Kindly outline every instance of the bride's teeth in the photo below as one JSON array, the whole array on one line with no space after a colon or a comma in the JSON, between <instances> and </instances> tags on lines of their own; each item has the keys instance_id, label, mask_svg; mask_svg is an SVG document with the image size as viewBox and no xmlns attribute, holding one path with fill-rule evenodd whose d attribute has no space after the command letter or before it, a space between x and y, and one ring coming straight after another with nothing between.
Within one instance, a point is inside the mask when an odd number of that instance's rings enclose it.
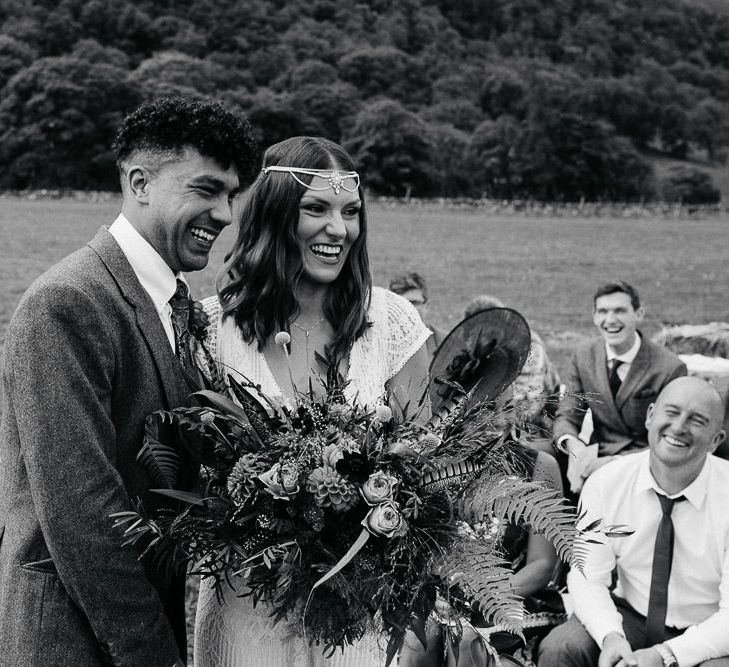
<instances>
[{"instance_id":1,"label":"bride's teeth","mask_svg":"<svg viewBox=\"0 0 729 667\"><path fill-rule=\"evenodd\" d=\"M341 250L341 247L336 246L315 245L311 246L313 251L319 253L334 256L339 254Z\"/></svg>"}]
</instances>

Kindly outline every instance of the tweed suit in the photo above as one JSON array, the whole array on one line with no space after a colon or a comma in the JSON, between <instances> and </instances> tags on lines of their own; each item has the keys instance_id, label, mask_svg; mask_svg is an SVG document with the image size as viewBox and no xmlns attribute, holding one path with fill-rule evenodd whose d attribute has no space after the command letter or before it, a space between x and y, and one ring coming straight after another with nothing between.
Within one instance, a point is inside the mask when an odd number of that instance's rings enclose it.
<instances>
[{"instance_id":1,"label":"tweed suit","mask_svg":"<svg viewBox=\"0 0 729 667\"><path fill-rule=\"evenodd\" d=\"M593 425L591 443L599 443L598 456L607 456L647 448L646 414L648 406L653 403L664 386L677 377L687 375L686 365L673 353L651 342L641 335L642 341L639 349L617 394L613 396L609 385L605 344L602 339L582 345L572 357L565 381L567 394L558 407L553 429L555 440L566 434L577 436L580 430L584 412L588 407L592 409Z\"/></svg>"},{"instance_id":2,"label":"tweed suit","mask_svg":"<svg viewBox=\"0 0 729 667\"><path fill-rule=\"evenodd\" d=\"M0 667L115 665L141 667L173 665L185 648L184 587L179 579L172 583L139 562L136 550L122 547L119 533L112 530L110 514L132 508L131 498L154 503L150 480L135 460L143 438L144 418L151 412L184 404L190 391L155 308L112 235L103 227L92 241L41 276L25 293L8 327L5 352L3 417L0 426L0 614ZM189 466L185 466L181 486L189 486L193 476Z\"/></svg>"}]
</instances>

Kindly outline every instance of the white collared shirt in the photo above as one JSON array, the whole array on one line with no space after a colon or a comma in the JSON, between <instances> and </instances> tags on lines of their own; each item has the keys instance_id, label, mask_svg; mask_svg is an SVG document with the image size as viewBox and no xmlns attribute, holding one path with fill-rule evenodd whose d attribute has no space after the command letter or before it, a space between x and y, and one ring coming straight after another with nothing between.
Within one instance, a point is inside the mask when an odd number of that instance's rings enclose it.
<instances>
[{"instance_id":1,"label":"white collared shirt","mask_svg":"<svg viewBox=\"0 0 729 667\"><path fill-rule=\"evenodd\" d=\"M568 576L568 585L576 615L600 647L607 633L616 632L623 634L622 622L608 591L612 571L617 564L618 579L615 594L624 599L640 614L647 615L655 538L662 513L656 492L666 495L658 486L650 471L650 451L646 451L615 459L591 475L583 489L581 499L582 509L587 512L584 526L600 517L605 525L622 524L635 531L631 536L611 538L597 536L602 544L584 543L586 557L583 573L573 569ZM686 489L670 497L684 496L686 500L674 505L672 515L675 533L673 562L668 589L667 627L688 628L682 636L667 641L681 667L690 667L706 660L729 655L729 497L729 462L708 455L707 461L697 478Z\"/></svg>"},{"instance_id":2,"label":"white collared shirt","mask_svg":"<svg viewBox=\"0 0 729 667\"><path fill-rule=\"evenodd\" d=\"M636 332L634 342L630 349L625 354L617 355L610 345L606 343L606 353L608 365L608 369L611 369L614 361L618 360L623 363L616 371L622 383L627 376L631 365L637 355L641 345L641 336Z\"/></svg>"},{"instance_id":3,"label":"white collared shirt","mask_svg":"<svg viewBox=\"0 0 729 667\"><path fill-rule=\"evenodd\" d=\"M130 264L141 285L150 296L159 316L172 349L175 350L175 336L171 317L172 311L169 301L176 291L177 283L177 277L158 253L142 236L132 225L123 214L119 215L109 229L110 234L114 237Z\"/></svg>"}]
</instances>

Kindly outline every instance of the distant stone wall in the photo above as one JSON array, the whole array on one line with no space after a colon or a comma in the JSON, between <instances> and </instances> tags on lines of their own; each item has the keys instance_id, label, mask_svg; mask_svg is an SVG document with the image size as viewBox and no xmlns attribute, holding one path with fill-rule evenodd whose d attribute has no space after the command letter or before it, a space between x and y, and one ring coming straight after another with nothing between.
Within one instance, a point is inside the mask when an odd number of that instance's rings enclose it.
<instances>
[{"instance_id":1,"label":"distant stone wall","mask_svg":"<svg viewBox=\"0 0 729 667\"><path fill-rule=\"evenodd\" d=\"M465 210L483 211L488 214L542 217L577 218L664 218L668 219L729 218L729 204L701 205L685 205L663 202L646 203L604 202L574 202L570 203L517 200L510 201L470 198L401 198L372 196L367 199L386 207L431 210ZM120 192L61 190L6 191L0 192L0 197L16 197L30 200L70 198L81 201L109 201L120 197Z\"/></svg>"},{"instance_id":2,"label":"distant stone wall","mask_svg":"<svg viewBox=\"0 0 729 667\"><path fill-rule=\"evenodd\" d=\"M643 218L690 219L705 218L725 218L729 220L729 204L695 205L686 205L664 202L640 203L612 202L545 202L522 200L505 201L486 199L456 198L409 199L386 197L375 197L374 201L390 207L409 207L430 210L446 209L477 210L496 215L513 215L541 217L560 217Z\"/></svg>"}]
</instances>

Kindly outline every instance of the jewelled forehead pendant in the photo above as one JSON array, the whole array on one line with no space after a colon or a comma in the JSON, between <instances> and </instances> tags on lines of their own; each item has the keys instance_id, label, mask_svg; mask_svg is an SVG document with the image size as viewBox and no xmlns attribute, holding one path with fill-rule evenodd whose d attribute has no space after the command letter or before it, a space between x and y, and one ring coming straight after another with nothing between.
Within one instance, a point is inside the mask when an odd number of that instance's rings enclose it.
<instances>
[{"instance_id":1,"label":"jewelled forehead pendant","mask_svg":"<svg viewBox=\"0 0 729 667\"><path fill-rule=\"evenodd\" d=\"M331 188L337 196L343 190L347 192L353 193L358 190L360 183L360 179L358 173L354 171L343 171L327 169L310 169L276 165L262 168L262 174L267 174L271 172L281 172L290 174L297 182L306 188L316 191L323 191ZM317 187L302 181L299 175L315 176L326 180L327 184L322 187ZM350 179L354 181L353 187L348 187L344 182Z\"/></svg>"}]
</instances>

